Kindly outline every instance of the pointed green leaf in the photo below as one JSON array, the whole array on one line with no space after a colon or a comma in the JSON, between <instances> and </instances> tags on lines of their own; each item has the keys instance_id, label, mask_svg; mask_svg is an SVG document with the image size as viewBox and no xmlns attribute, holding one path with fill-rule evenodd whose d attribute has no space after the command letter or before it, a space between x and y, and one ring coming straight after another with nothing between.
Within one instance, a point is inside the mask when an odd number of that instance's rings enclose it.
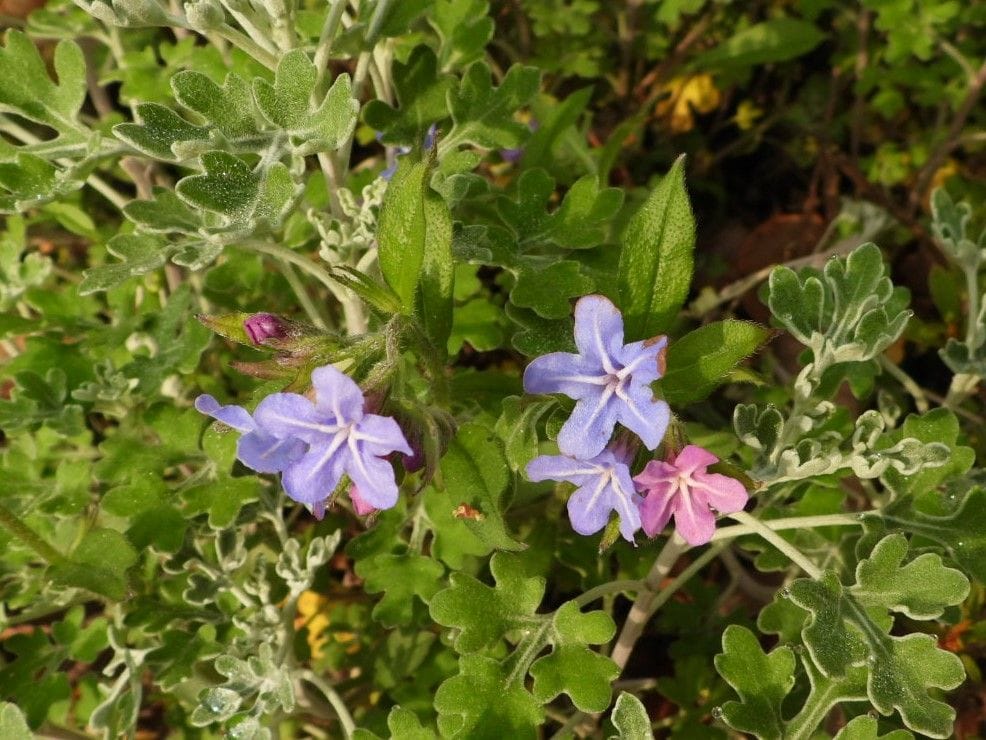
<instances>
[{"instance_id":1,"label":"pointed green leaf","mask_svg":"<svg viewBox=\"0 0 986 740\"><path fill-rule=\"evenodd\" d=\"M643 704L636 696L624 691L618 697L611 717L614 727L618 730L618 735L608 740L653 740L654 737L650 719Z\"/></svg>"},{"instance_id":2,"label":"pointed green leaf","mask_svg":"<svg viewBox=\"0 0 986 740\"><path fill-rule=\"evenodd\" d=\"M666 330L685 301L690 287L693 268L693 251L695 239L695 223L684 182L684 158L679 158L629 223L623 236L618 273L620 304L624 317L627 341L646 339L657 335Z\"/></svg>"}]
</instances>

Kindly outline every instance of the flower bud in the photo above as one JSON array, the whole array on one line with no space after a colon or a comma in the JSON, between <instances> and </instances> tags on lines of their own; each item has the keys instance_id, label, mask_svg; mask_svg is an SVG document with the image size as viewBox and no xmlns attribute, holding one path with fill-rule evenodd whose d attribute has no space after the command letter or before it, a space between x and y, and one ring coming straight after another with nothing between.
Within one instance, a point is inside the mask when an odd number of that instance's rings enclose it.
<instances>
[{"instance_id":1,"label":"flower bud","mask_svg":"<svg viewBox=\"0 0 986 740\"><path fill-rule=\"evenodd\" d=\"M244 328L251 341L256 345L264 344L269 339L279 339L288 336L290 328L288 322L273 314L260 312L252 315L245 319L243 323Z\"/></svg>"}]
</instances>

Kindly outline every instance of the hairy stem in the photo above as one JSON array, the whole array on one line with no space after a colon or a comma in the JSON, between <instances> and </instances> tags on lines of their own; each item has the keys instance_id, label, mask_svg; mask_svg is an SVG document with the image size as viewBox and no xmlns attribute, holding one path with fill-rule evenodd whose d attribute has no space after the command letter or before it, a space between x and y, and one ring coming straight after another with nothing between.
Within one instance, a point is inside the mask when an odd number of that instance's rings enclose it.
<instances>
[{"instance_id":1,"label":"hairy stem","mask_svg":"<svg viewBox=\"0 0 986 740\"><path fill-rule=\"evenodd\" d=\"M338 716L346 740L350 738L355 730L356 726L351 714L339 694L327 683L320 677L310 670L305 670L300 673L301 679L316 687L333 708Z\"/></svg>"},{"instance_id":2,"label":"hairy stem","mask_svg":"<svg viewBox=\"0 0 986 740\"><path fill-rule=\"evenodd\" d=\"M63 562L67 559L5 506L0 505L0 525L23 544L30 548L42 559L50 565Z\"/></svg>"},{"instance_id":3,"label":"hairy stem","mask_svg":"<svg viewBox=\"0 0 986 740\"><path fill-rule=\"evenodd\" d=\"M762 522L744 511L728 514L733 519L750 527L756 533L780 551L794 563L814 579L821 578L822 571L800 551L763 522Z\"/></svg>"},{"instance_id":4,"label":"hairy stem","mask_svg":"<svg viewBox=\"0 0 986 740\"><path fill-rule=\"evenodd\" d=\"M644 581L643 586L633 603L631 610L618 637L610 657L622 671L652 611L652 606L657 596L662 582L669 572L680 555L688 549L688 545L675 533L667 542L659 554Z\"/></svg>"}]
</instances>

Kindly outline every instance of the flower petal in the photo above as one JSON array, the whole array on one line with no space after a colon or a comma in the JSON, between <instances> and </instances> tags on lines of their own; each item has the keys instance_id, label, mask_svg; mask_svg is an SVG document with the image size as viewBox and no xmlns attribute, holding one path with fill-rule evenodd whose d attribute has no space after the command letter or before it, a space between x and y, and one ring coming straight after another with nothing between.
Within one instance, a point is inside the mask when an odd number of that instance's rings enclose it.
<instances>
[{"instance_id":1,"label":"flower petal","mask_svg":"<svg viewBox=\"0 0 986 740\"><path fill-rule=\"evenodd\" d=\"M662 377L662 364L661 355L667 347L667 336L662 336L654 340L646 340L632 343L624 346L615 354L622 369L630 375L635 383L644 384L649 384Z\"/></svg>"},{"instance_id":2,"label":"flower petal","mask_svg":"<svg viewBox=\"0 0 986 740\"><path fill-rule=\"evenodd\" d=\"M711 539L715 531L715 517L708 507L687 492L681 492L674 499L674 515L676 531L692 546L696 546L708 543Z\"/></svg>"},{"instance_id":3,"label":"flower petal","mask_svg":"<svg viewBox=\"0 0 986 740\"><path fill-rule=\"evenodd\" d=\"M653 538L665 528L673 513L674 491L672 484L666 482L659 483L649 490L647 495L639 505L640 515L643 529L648 536Z\"/></svg>"},{"instance_id":4,"label":"flower petal","mask_svg":"<svg viewBox=\"0 0 986 740\"><path fill-rule=\"evenodd\" d=\"M564 352L555 352L534 359L525 369L523 381L525 391L532 394L543 393L561 393L572 398L579 400L599 393L607 381L607 377L600 365L580 355Z\"/></svg>"},{"instance_id":5,"label":"flower petal","mask_svg":"<svg viewBox=\"0 0 986 740\"><path fill-rule=\"evenodd\" d=\"M302 395L291 393L274 393L263 399L258 405L254 413L255 422L264 432L280 438L297 437L311 444L322 444L339 429L331 420L326 420L319 415L311 401Z\"/></svg>"},{"instance_id":6,"label":"flower petal","mask_svg":"<svg viewBox=\"0 0 986 740\"><path fill-rule=\"evenodd\" d=\"M617 419L623 426L637 434L648 449L653 450L659 445L665 434L670 420L670 410L668 404L662 400L655 400L649 386L632 383L625 387L616 391L617 400L614 404L618 412Z\"/></svg>"},{"instance_id":7,"label":"flower petal","mask_svg":"<svg viewBox=\"0 0 986 740\"><path fill-rule=\"evenodd\" d=\"M554 456L542 455L528 462L526 470L528 478L532 481L537 482L546 480L565 481L579 485L583 485L600 474L599 468L590 461L577 460L567 456Z\"/></svg>"},{"instance_id":8,"label":"flower petal","mask_svg":"<svg viewBox=\"0 0 986 740\"><path fill-rule=\"evenodd\" d=\"M620 533L627 541L634 542L634 534L640 529L642 524L639 509L640 497L636 495L628 466L624 464L615 465L612 487L614 496L612 500L613 506L620 518Z\"/></svg>"},{"instance_id":9,"label":"flower petal","mask_svg":"<svg viewBox=\"0 0 986 740\"><path fill-rule=\"evenodd\" d=\"M365 516L370 514L377 510L374 506L367 502L360 492L358 486L354 484L350 487L349 494L355 513L360 516Z\"/></svg>"},{"instance_id":10,"label":"flower petal","mask_svg":"<svg viewBox=\"0 0 986 740\"><path fill-rule=\"evenodd\" d=\"M725 475L709 473L697 473L692 475L692 487L703 491L709 505L721 513L727 514L742 511L749 498L746 488L737 480Z\"/></svg>"},{"instance_id":11,"label":"flower petal","mask_svg":"<svg viewBox=\"0 0 986 740\"><path fill-rule=\"evenodd\" d=\"M195 399L194 406L200 412L207 415L240 432L249 432L256 429L256 424L248 411L239 405L230 405L222 406L212 395L202 394Z\"/></svg>"},{"instance_id":12,"label":"flower petal","mask_svg":"<svg viewBox=\"0 0 986 740\"><path fill-rule=\"evenodd\" d=\"M564 454L583 460L588 460L598 455L608 444L618 417L619 408L610 387L606 387L598 396L581 400L577 403L573 412L560 430L557 440L559 447Z\"/></svg>"},{"instance_id":13,"label":"flower petal","mask_svg":"<svg viewBox=\"0 0 986 740\"><path fill-rule=\"evenodd\" d=\"M403 432L394 418L371 414L366 414L356 425L352 433L360 444L360 447L372 455L381 456L397 451L409 455L414 454Z\"/></svg>"},{"instance_id":14,"label":"flower petal","mask_svg":"<svg viewBox=\"0 0 986 740\"><path fill-rule=\"evenodd\" d=\"M609 480L605 477L601 476L584 486L579 488L568 500L567 507L569 516L573 529L578 533L584 535L592 535L604 528L608 522L609 515L613 508L610 501L612 494L609 488Z\"/></svg>"},{"instance_id":15,"label":"flower petal","mask_svg":"<svg viewBox=\"0 0 986 740\"><path fill-rule=\"evenodd\" d=\"M719 458L707 450L695 445L686 445L675 458L674 465L684 475L690 475L700 468L704 469L708 466L719 462Z\"/></svg>"},{"instance_id":16,"label":"flower petal","mask_svg":"<svg viewBox=\"0 0 986 740\"><path fill-rule=\"evenodd\" d=\"M575 341L580 354L600 365L608 373L614 373L619 369L615 365L614 359L623 346L624 329L622 316L618 308L606 297L599 295L591 295L580 298L575 307Z\"/></svg>"},{"instance_id":17,"label":"flower petal","mask_svg":"<svg viewBox=\"0 0 986 740\"><path fill-rule=\"evenodd\" d=\"M237 446L237 458L245 465L258 472L265 473L272 473L281 472L301 458L308 449L308 445L303 441L295 437L278 438L258 430L244 435L240 439Z\"/></svg>"},{"instance_id":18,"label":"flower petal","mask_svg":"<svg viewBox=\"0 0 986 740\"><path fill-rule=\"evenodd\" d=\"M377 509L389 509L397 503L398 491L394 471L390 463L379 457L374 456L364 449L351 437L348 446L345 470L354 484L359 490L359 494L363 501Z\"/></svg>"},{"instance_id":19,"label":"flower petal","mask_svg":"<svg viewBox=\"0 0 986 740\"><path fill-rule=\"evenodd\" d=\"M363 418L364 396L358 385L348 376L333 366L327 365L315 369L311 376L316 395L315 407L321 415L330 415L338 423L350 423Z\"/></svg>"},{"instance_id":20,"label":"flower petal","mask_svg":"<svg viewBox=\"0 0 986 740\"><path fill-rule=\"evenodd\" d=\"M651 460L646 465L642 471L634 477L635 486L638 491L649 491L655 489L665 490L660 487L673 482L678 478L678 471L676 467L669 463L658 460Z\"/></svg>"},{"instance_id":21,"label":"flower petal","mask_svg":"<svg viewBox=\"0 0 986 740\"><path fill-rule=\"evenodd\" d=\"M283 471L282 484L289 497L298 502L311 504L321 501L330 496L338 485L344 471L349 451L341 444L345 438L340 436L327 445L314 446L302 457Z\"/></svg>"}]
</instances>

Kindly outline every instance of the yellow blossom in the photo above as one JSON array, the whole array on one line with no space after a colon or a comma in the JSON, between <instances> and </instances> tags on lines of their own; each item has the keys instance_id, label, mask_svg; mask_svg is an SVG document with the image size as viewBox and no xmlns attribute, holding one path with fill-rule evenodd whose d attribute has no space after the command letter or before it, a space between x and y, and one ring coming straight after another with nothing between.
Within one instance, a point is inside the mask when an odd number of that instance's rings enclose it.
<instances>
[{"instance_id":1,"label":"yellow blossom","mask_svg":"<svg viewBox=\"0 0 986 740\"><path fill-rule=\"evenodd\" d=\"M745 131L750 129L758 119L762 117L764 111L749 100L744 100L739 105L733 119L738 127Z\"/></svg>"},{"instance_id":2,"label":"yellow blossom","mask_svg":"<svg viewBox=\"0 0 986 740\"><path fill-rule=\"evenodd\" d=\"M695 126L694 113L704 114L715 110L721 102L721 92L716 88L712 76L708 74L699 74L692 76L675 78L664 86L663 91L669 94L658 102L655 111L657 117L668 118L671 131L677 133L689 132Z\"/></svg>"}]
</instances>

